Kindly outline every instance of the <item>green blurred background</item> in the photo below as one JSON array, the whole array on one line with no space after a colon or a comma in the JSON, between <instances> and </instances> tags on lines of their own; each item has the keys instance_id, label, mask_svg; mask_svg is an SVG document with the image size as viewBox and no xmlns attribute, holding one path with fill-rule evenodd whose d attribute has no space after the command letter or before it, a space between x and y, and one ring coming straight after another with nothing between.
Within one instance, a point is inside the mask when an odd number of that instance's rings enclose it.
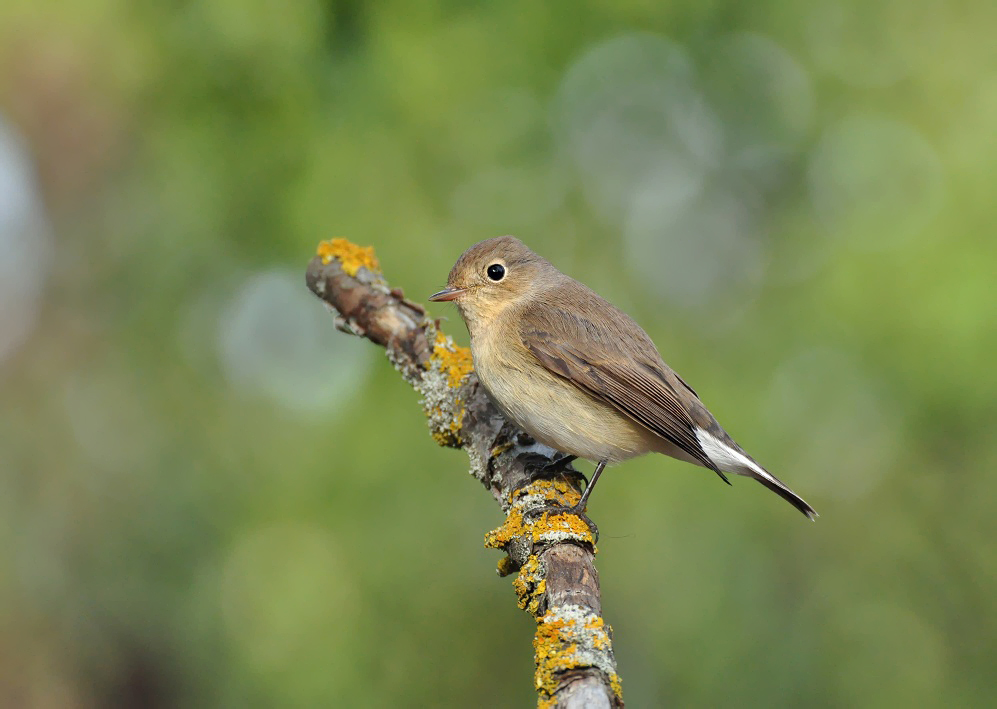
<instances>
[{"instance_id":1,"label":"green blurred background","mask_svg":"<svg viewBox=\"0 0 997 709\"><path fill-rule=\"evenodd\" d=\"M995 323L997 132L996 4L910 0L651 2L645 0L462 2L213 0L149 3L120 0L5 0L0 9L0 705L7 707L262 707L527 706L533 703L531 625L481 542L500 510L467 472L465 455L433 445L415 397L373 345L341 335L302 280L317 241L337 235L375 246L389 280L418 300L440 287L459 252L479 239L510 232L635 316L735 437L822 513L814 525L760 486L739 479L732 490L696 468L656 456L625 464L605 477L590 509L603 531L598 560L627 700L631 706L979 706L996 704L997 594ZM432 308L461 339L467 335L452 308Z\"/></svg>"}]
</instances>

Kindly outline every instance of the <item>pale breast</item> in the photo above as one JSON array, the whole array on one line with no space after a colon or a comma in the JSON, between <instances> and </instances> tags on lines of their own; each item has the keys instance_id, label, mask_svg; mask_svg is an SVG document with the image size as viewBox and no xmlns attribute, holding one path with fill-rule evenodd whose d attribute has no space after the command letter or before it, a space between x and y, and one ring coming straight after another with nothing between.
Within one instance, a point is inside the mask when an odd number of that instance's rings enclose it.
<instances>
[{"instance_id":1,"label":"pale breast","mask_svg":"<svg viewBox=\"0 0 997 709\"><path fill-rule=\"evenodd\" d=\"M495 346L495 335L472 337L472 354L479 379L504 414L538 441L565 453L594 461L605 460L613 463L659 449L662 441L645 429L607 405L591 397L564 379L549 372L526 349L519 346Z\"/></svg>"}]
</instances>

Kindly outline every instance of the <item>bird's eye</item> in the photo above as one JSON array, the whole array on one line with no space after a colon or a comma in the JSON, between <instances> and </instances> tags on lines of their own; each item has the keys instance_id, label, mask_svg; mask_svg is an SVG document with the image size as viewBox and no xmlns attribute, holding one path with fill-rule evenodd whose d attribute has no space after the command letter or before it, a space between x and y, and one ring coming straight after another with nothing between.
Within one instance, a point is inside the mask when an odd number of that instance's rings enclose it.
<instances>
[{"instance_id":1,"label":"bird's eye","mask_svg":"<svg viewBox=\"0 0 997 709\"><path fill-rule=\"evenodd\" d=\"M498 263L495 263L488 266L486 273L489 279L496 282L500 281L504 278L506 271L504 266Z\"/></svg>"}]
</instances>

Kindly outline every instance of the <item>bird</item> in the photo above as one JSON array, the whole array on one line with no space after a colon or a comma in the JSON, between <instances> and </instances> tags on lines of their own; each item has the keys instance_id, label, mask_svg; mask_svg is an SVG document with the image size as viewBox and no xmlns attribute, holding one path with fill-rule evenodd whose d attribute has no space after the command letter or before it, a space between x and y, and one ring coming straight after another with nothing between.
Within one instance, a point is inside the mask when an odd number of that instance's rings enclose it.
<instances>
[{"instance_id":1,"label":"bird","mask_svg":"<svg viewBox=\"0 0 997 709\"><path fill-rule=\"evenodd\" d=\"M484 389L503 415L539 442L564 454L550 466L552 470L580 457L597 465L577 504L567 510L582 516L596 483L607 466L649 453L660 453L713 471L729 485L728 473L753 478L814 521L818 514L809 504L743 450L721 426L692 387L667 364L648 335L632 318L583 284L565 274L514 236L501 236L475 243L460 256L448 275L446 287L428 298L433 302L454 302L469 332L473 366Z\"/></svg>"}]
</instances>

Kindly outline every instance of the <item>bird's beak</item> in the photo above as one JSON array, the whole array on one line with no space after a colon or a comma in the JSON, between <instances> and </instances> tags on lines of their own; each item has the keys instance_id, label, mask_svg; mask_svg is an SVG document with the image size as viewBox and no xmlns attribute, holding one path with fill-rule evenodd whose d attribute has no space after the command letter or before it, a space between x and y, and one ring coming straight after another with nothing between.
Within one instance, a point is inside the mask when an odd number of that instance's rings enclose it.
<instances>
[{"instance_id":1,"label":"bird's beak","mask_svg":"<svg viewBox=\"0 0 997 709\"><path fill-rule=\"evenodd\" d=\"M448 287L430 296L428 301L437 302L454 301L468 290L465 288L452 288Z\"/></svg>"}]
</instances>

